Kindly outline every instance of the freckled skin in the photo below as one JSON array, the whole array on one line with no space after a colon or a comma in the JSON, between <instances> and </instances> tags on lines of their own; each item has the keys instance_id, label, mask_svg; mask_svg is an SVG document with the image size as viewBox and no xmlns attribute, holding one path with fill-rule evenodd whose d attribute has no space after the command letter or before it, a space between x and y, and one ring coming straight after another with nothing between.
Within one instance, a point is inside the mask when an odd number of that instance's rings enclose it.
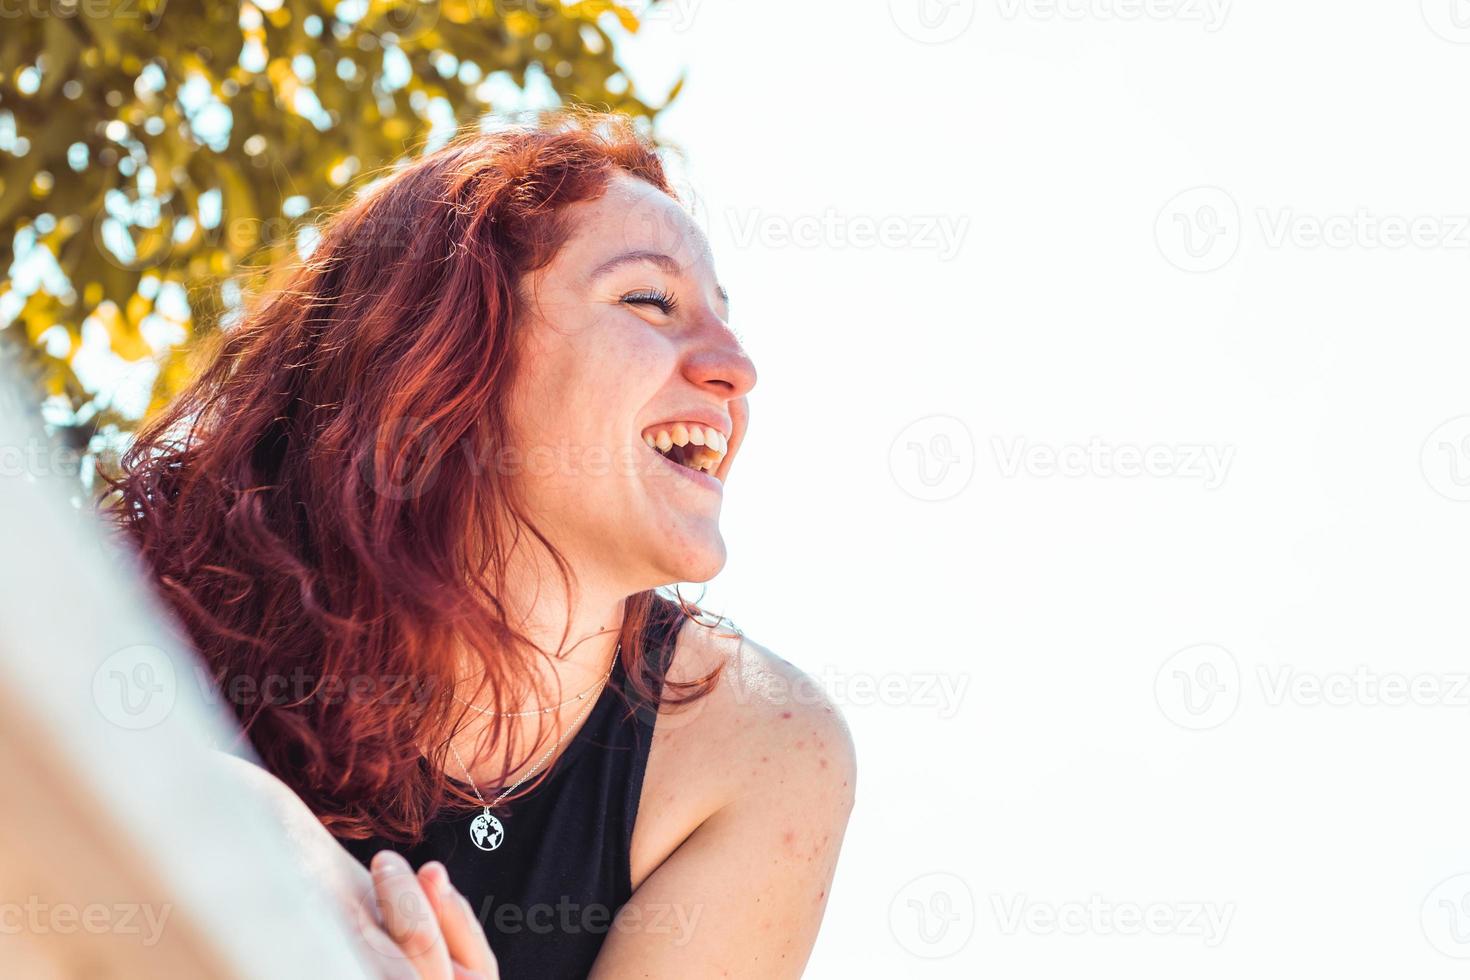
<instances>
[{"instance_id":1,"label":"freckled skin","mask_svg":"<svg viewBox=\"0 0 1470 980\"><path fill-rule=\"evenodd\" d=\"M580 579L606 581L609 593L624 595L681 581L706 582L723 567L727 550L719 528L722 494L673 475L642 440L644 427L685 417L683 410L700 409L730 421L730 448L716 475L727 478L745 432L749 392L756 383L755 368L727 322L729 312L704 235L672 198L640 179L619 174L600 198L566 208L573 232L552 261L523 285L528 315L521 332L522 350L507 412L515 445L550 448L557 454L555 466L523 467L516 474L518 487ZM674 265L637 260L595 275L608 261L631 252L667 255ZM676 300L669 310L638 298L655 292ZM585 449L605 451L616 465L603 465Z\"/></svg>"},{"instance_id":2,"label":"freckled skin","mask_svg":"<svg viewBox=\"0 0 1470 980\"><path fill-rule=\"evenodd\" d=\"M748 426L747 394L755 384L754 368L727 322L730 313L705 237L676 202L641 180L619 174L601 197L566 209L572 232L561 251L526 283L530 303L524 354L508 416L517 444L624 449L647 467L560 466L523 475L520 489L588 592L591 608L611 608L635 592L676 582L705 582L721 570L727 553L719 525L724 484ZM670 680L691 682L728 668L714 692L684 710L659 711L632 845L633 906L684 910L688 933L674 937L635 930L610 933L591 974L592 979L641 977L799 977L814 942L825 906L810 899L829 888L852 801L851 788L837 784L854 773L850 738L838 713L820 699L773 703L768 692L820 690L810 679L763 647L690 623L678 636ZM690 411L730 421L729 450L716 472L718 488L682 477L644 443L642 433L650 426L687 418ZM823 769L807 743L823 736L847 749L827 753L840 763ZM603 278L594 273L614 257L656 252L672 261L638 258ZM655 290L678 299L674 304L635 300Z\"/></svg>"},{"instance_id":3,"label":"freckled skin","mask_svg":"<svg viewBox=\"0 0 1470 980\"><path fill-rule=\"evenodd\" d=\"M644 799L668 800L667 785L678 789L656 821L635 824L633 847L634 901L698 902L706 916L694 942L678 950L650 943L626 958L612 937L592 980L608 977L671 977L722 975L755 978L800 978L825 909L851 803L854 768L851 739L839 715L828 703L772 699L770 691L812 690L796 682L805 675L746 637L726 637L687 623L679 637L670 679L691 680L722 664L721 680L690 720L680 722L677 708L659 715L645 781ZM798 721L798 726L773 724L782 720ZM830 748L815 751L814 741Z\"/></svg>"}]
</instances>

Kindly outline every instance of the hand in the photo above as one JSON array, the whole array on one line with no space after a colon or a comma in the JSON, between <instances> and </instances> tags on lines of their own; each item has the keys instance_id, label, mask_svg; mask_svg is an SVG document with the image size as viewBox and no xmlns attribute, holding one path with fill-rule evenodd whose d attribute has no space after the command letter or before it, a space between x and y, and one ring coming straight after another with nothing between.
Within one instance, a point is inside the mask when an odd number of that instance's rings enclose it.
<instances>
[{"instance_id":1,"label":"hand","mask_svg":"<svg viewBox=\"0 0 1470 980\"><path fill-rule=\"evenodd\" d=\"M391 851L378 852L370 873L329 834L311 810L278 778L247 760L216 752L222 776L237 791L259 798L280 823L284 843L309 878L317 880L348 922L355 924L364 940L361 949L380 980L499 980L498 966L476 916L466 900L452 886L442 864L430 861L415 875L405 858Z\"/></svg>"},{"instance_id":2,"label":"hand","mask_svg":"<svg viewBox=\"0 0 1470 980\"><path fill-rule=\"evenodd\" d=\"M446 868L437 861L428 862L415 874L406 860L395 852L384 850L375 855L371 866L372 896L364 901L360 922L371 957L383 980L499 980L498 965L471 904L451 884Z\"/></svg>"}]
</instances>

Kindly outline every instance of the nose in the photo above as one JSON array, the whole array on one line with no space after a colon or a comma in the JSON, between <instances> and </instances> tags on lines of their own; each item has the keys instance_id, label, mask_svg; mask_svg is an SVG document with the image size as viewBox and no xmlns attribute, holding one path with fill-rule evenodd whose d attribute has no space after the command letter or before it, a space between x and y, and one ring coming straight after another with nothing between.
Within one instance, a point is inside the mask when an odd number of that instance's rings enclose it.
<instances>
[{"instance_id":1,"label":"nose","mask_svg":"<svg viewBox=\"0 0 1470 980\"><path fill-rule=\"evenodd\" d=\"M757 377L754 364L726 323L710 310L691 338L692 343L684 361L684 374L696 386L713 392L723 399L736 399L744 396L754 387Z\"/></svg>"}]
</instances>

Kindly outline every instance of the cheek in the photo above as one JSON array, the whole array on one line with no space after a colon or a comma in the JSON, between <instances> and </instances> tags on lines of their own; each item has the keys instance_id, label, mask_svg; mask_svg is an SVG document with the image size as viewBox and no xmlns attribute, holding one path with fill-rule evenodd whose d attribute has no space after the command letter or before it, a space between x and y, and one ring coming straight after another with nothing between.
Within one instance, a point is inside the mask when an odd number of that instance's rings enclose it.
<instances>
[{"instance_id":1,"label":"cheek","mask_svg":"<svg viewBox=\"0 0 1470 980\"><path fill-rule=\"evenodd\" d=\"M606 354L604 373L610 387L620 388L635 412L645 410L678 375L678 352L673 340L640 323L636 328L618 331L615 345Z\"/></svg>"},{"instance_id":2,"label":"cheek","mask_svg":"<svg viewBox=\"0 0 1470 980\"><path fill-rule=\"evenodd\" d=\"M670 407L660 402L660 395L677 373L677 355L670 341L640 321L632 324L618 324L590 338L572 361L563 366L564 375L557 382L556 400L548 403L574 407L580 418L577 428L584 433L599 433L614 446L639 438L640 423L653 407Z\"/></svg>"},{"instance_id":3,"label":"cheek","mask_svg":"<svg viewBox=\"0 0 1470 980\"><path fill-rule=\"evenodd\" d=\"M674 343L635 317L607 314L575 333L540 332L526 347L519 366L514 411L517 431L525 440L606 446L614 449L638 438L638 421L677 374L678 360Z\"/></svg>"},{"instance_id":4,"label":"cheek","mask_svg":"<svg viewBox=\"0 0 1470 980\"><path fill-rule=\"evenodd\" d=\"M556 337L556 342L527 344L520 356L510 409L516 442L540 443L560 441L575 434L579 420L587 416L587 402L592 399L595 387L586 352Z\"/></svg>"}]
</instances>

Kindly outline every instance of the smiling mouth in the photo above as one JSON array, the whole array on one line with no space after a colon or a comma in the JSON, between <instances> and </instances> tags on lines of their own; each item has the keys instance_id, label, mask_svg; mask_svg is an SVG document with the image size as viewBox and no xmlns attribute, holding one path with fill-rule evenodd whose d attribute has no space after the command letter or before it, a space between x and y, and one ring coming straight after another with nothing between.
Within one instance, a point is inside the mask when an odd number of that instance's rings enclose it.
<instances>
[{"instance_id":1,"label":"smiling mouth","mask_svg":"<svg viewBox=\"0 0 1470 980\"><path fill-rule=\"evenodd\" d=\"M680 422L671 424L660 424L644 430L643 439L646 444L669 460L692 470L713 475L728 451L728 438L716 429L692 422Z\"/></svg>"}]
</instances>

